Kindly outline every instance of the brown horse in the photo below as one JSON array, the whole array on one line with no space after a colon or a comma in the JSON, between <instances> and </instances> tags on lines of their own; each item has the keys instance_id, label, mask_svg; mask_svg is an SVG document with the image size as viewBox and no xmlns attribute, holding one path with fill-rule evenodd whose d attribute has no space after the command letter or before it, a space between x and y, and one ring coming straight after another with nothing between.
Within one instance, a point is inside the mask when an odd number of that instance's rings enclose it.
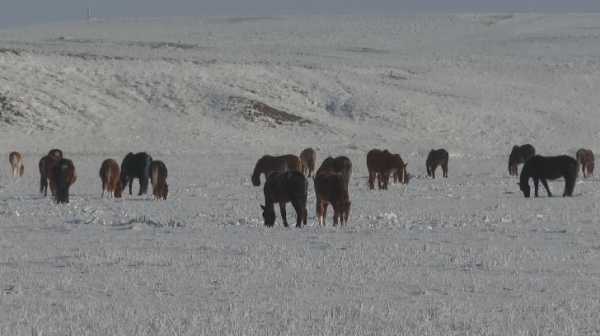
<instances>
[{"instance_id":1,"label":"brown horse","mask_svg":"<svg viewBox=\"0 0 600 336\"><path fill-rule=\"evenodd\" d=\"M314 184L316 195L316 211L320 225L325 226L326 224L327 210L329 204L331 204L334 211L333 220L334 227L339 222L341 226L346 226L348 219L351 203L349 200L348 188L342 175L341 174L324 171L318 174L317 175L314 180Z\"/></svg>"},{"instance_id":2,"label":"brown horse","mask_svg":"<svg viewBox=\"0 0 600 336\"><path fill-rule=\"evenodd\" d=\"M512 150L509 156L508 166L509 174L512 176L518 176L518 165L523 163L536 154L536 150L533 146L529 144L524 145L520 146L515 145Z\"/></svg>"},{"instance_id":3,"label":"brown horse","mask_svg":"<svg viewBox=\"0 0 600 336\"><path fill-rule=\"evenodd\" d=\"M435 171L437 168L437 166L441 166L442 168L444 178L448 178L448 166L449 156L448 152L444 149L440 149L436 150L431 150L426 161L426 166L428 175L434 179L435 179Z\"/></svg>"},{"instance_id":4,"label":"brown horse","mask_svg":"<svg viewBox=\"0 0 600 336\"><path fill-rule=\"evenodd\" d=\"M577 171L579 171L581 165L582 174L584 178L590 178L593 174L595 164L594 155L592 151L588 149L581 148L576 152L577 164L578 166ZM587 174L585 173L587 168Z\"/></svg>"},{"instance_id":5,"label":"brown horse","mask_svg":"<svg viewBox=\"0 0 600 336\"><path fill-rule=\"evenodd\" d=\"M301 152L300 157L302 167L302 171L305 175L306 176L310 177L315 172L316 158L316 151L311 148L307 148Z\"/></svg>"},{"instance_id":6,"label":"brown horse","mask_svg":"<svg viewBox=\"0 0 600 336\"><path fill-rule=\"evenodd\" d=\"M396 170L393 174L394 180L394 184L398 183L399 179L402 184L408 184L409 182L409 175L407 169L408 162L406 165L399 154L394 154L395 157L402 162L403 169L400 171Z\"/></svg>"},{"instance_id":7,"label":"brown horse","mask_svg":"<svg viewBox=\"0 0 600 336\"><path fill-rule=\"evenodd\" d=\"M276 156L265 155L258 160L255 166L254 171L251 177L251 180L254 186L260 186L260 175L264 174L266 179L269 174L274 171L279 171L281 172L289 170L296 170L301 172L302 168L301 160L297 156L290 154L288 155Z\"/></svg>"},{"instance_id":8,"label":"brown horse","mask_svg":"<svg viewBox=\"0 0 600 336\"><path fill-rule=\"evenodd\" d=\"M367 153L367 165L369 173L369 186L370 190L374 190L375 177L379 174L382 177L378 177L378 185L380 190L387 190L390 174L397 170L401 171L407 167L405 166L398 156L392 155L387 149L382 151L377 149L373 149Z\"/></svg>"},{"instance_id":9,"label":"brown horse","mask_svg":"<svg viewBox=\"0 0 600 336\"><path fill-rule=\"evenodd\" d=\"M71 160L63 158L57 161L53 164L51 168L50 180L51 188L54 184L56 191L56 204L69 203L69 187L75 183L77 179L77 174L74 166Z\"/></svg>"},{"instance_id":10,"label":"brown horse","mask_svg":"<svg viewBox=\"0 0 600 336\"><path fill-rule=\"evenodd\" d=\"M22 176L24 172L24 166L21 154L17 152L11 152L9 156L9 161L13 169L13 179L16 175L17 178L23 177Z\"/></svg>"},{"instance_id":11,"label":"brown horse","mask_svg":"<svg viewBox=\"0 0 600 336\"><path fill-rule=\"evenodd\" d=\"M51 174L51 168L55 162L60 160L53 156L46 155L40 159L38 166L40 174L40 192L47 196L48 182L50 178ZM52 196L55 196L56 191L53 185L50 185L51 192Z\"/></svg>"},{"instance_id":12,"label":"brown horse","mask_svg":"<svg viewBox=\"0 0 600 336\"><path fill-rule=\"evenodd\" d=\"M120 179L120 173L119 164L115 160L111 159L105 159L102 163L99 173L102 183L102 193L101 197L102 199L106 188L108 198L121 198L123 189Z\"/></svg>"},{"instance_id":13,"label":"brown horse","mask_svg":"<svg viewBox=\"0 0 600 336\"><path fill-rule=\"evenodd\" d=\"M274 226L275 218L274 203L279 203L281 216L285 227L289 226L286 217L286 211L285 209L286 203L291 202L297 214L297 227L301 227L303 222L305 226L307 222L307 208L306 210L308 182L304 174L296 170L290 170L282 172L276 171L270 173L267 178L263 189L265 200L265 205L260 205L263 211L262 215L265 221L265 225L270 227Z\"/></svg>"},{"instance_id":14,"label":"brown horse","mask_svg":"<svg viewBox=\"0 0 600 336\"><path fill-rule=\"evenodd\" d=\"M323 172L328 172L337 173L341 174L344 179L346 186L348 186L352 174L353 168L352 161L348 157L344 156L339 156L335 158L328 156L323 162L317 171L315 176Z\"/></svg>"},{"instance_id":15,"label":"brown horse","mask_svg":"<svg viewBox=\"0 0 600 336\"><path fill-rule=\"evenodd\" d=\"M63 152L59 149L53 149L49 151L48 155L51 156L52 156L58 159L62 159L64 156L63 157Z\"/></svg>"},{"instance_id":16,"label":"brown horse","mask_svg":"<svg viewBox=\"0 0 600 336\"><path fill-rule=\"evenodd\" d=\"M168 193L168 184L166 183L166 179L168 174L166 166L163 162L158 160L153 160L151 166L151 178L153 190L154 200L166 200Z\"/></svg>"}]
</instances>

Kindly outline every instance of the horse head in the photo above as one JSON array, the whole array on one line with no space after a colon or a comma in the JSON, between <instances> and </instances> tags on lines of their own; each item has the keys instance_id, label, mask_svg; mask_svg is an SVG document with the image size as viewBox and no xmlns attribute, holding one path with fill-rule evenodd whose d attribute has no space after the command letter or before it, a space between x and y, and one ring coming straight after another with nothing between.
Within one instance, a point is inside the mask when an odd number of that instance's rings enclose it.
<instances>
[{"instance_id":1,"label":"horse head","mask_svg":"<svg viewBox=\"0 0 600 336\"><path fill-rule=\"evenodd\" d=\"M260 205L263 211L262 214L266 226L274 226L275 220L275 213L273 209L274 208L269 208L262 205Z\"/></svg>"}]
</instances>

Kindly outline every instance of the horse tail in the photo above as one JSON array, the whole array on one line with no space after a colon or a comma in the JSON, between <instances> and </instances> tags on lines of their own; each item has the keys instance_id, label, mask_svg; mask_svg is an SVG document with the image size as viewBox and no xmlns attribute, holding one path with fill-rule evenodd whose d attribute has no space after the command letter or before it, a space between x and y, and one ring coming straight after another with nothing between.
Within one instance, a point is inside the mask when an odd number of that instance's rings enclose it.
<instances>
[{"instance_id":1,"label":"horse tail","mask_svg":"<svg viewBox=\"0 0 600 336\"><path fill-rule=\"evenodd\" d=\"M342 171L342 175L345 182L348 187L350 179L352 172L352 165L351 163L346 161L345 163L344 161L344 166Z\"/></svg>"},{"instance_id":2,"label":"horse tail","mask_svg":"<svg viewBox=\"0 0 600 336\"><path fill-rule=\"evenodd\" d=\"M44 190L47 190L48 185L47 178L47 173L46 169L45 158L42 158L39 163L40 179L40 193L44 193Z\"/></svg>"},{"instance_id":3,"label":"horse tail","mask_svg":"<svg viewBox=\"0 0 600 336\"><path fill-rule=\"evenodd\" d=\"M55 168L53 172L56 183L57 188L56 195L56 199L57 203L68 203L68 188L69 184L68 180L69 170L69 166L66 162L62 162L58 168Z\"/></svg>"},{"instance_id":4,"label":"horse tail","mask_svg":"<svg viewBox=\"0 0 600 336\"><path fill-rule=\"evenodd\" d=\"M152 183L152 179L151 171L152 163L152 158L148 155L147 157L146 155L145 163L143 168L142 179L140 182L140 192L141 194L145 194L147 193L148 185L148 180L150 179Z\"/></svg>"},{"instance_id":5,"label":"horse tail","mask_svg":"<svg viewBox=\"0 0 600 336\"><path fill-rule=\"evenodd\" d=\"M155 190L157 183L158 185L159 173L159 167L157 166L152 166L151 172L151 176L152 186L153 191Z\"/></svg>"}]
</instances>

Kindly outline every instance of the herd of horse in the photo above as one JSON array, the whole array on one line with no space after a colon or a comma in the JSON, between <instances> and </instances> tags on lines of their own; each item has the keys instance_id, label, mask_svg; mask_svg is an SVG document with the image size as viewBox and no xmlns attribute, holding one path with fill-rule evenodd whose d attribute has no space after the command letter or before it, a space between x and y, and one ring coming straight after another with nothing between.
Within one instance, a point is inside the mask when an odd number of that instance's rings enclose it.
<instances>
[{"instance_id":1,"label":"herd of horse","mask_svg":"<svg viewBox=\"0 0 600 336\"><path fill-rule=\"evenodd\" d=\"M297 214L297 228L307 224L307 202L309 178L313 179L316 201L316 212L320 226L325 226L328 206L333 208L333 225L347 226L351 204L348 189L352 173L352 162L347 156L327 157L316 171L316 150L307 147L299 156L291 154L276 156L265 155L257 161L251 179L253 186L260 186L261 182L260 175L266 176L263 190L265 201L261 207L265 226L273 226L276 218L274 204L278 202L284 227L288 227L285 208L287 203L291 203ZM540 180L550 197L552 196L546 181L563 177L565 181L564 197L572 197L578 172L581 168L584 178L591 178L594 170L594 155L591 150L582 148L577 151L576 159L567 155L555 156L539 156L532 145L527 144L520 146L514 146L509 156L508 169L510 175L520 177L519 187L525 197L530 197L531 191L529 184L530 177L534 182L534 195L538 198L538 189ZM138 195L146 194L149 180L152 185L154 200L166 200L168 195L167 170L165 163L154 159L146 152L130 153L125 156L120 166L114 159L107 159L102 162L99 173L102 184L102 199L106 191L108 198L121 198L125 188L129 185L129 195L132 195L132 184L134 179L138 179L140 186ZM40 192L47 196L48 185L57 203L69 203L69 187L77 181L77 173L72 161L63 157L63 152L58 149L53 149L39 160ZM387 190L390 177L394 176L394 183L409 184L408 165L399 154L393 154L387 150L373 149L367 153L366 160L369 175L368 184L369 190L374 190L376 178L379 190ZM430 151L425 162L428 176L434 179L437 167L442 167L443 178L448 178L449 154L444 148ZM13 177L22 177L24 172L23 158L17 151L9 154L9 161L13 170ZM517 167L524 164L520 175Z\"/></svg>"},{"instance_id":2,"label":"herd of horse","mask_svg":"<svg viewBox=\"0 0 600 336\"><path fill-rule=\"evenodd\" d=\"M102 185L102 199L106 191L108 198L122 198L123 189L129 184L129 194L132 195L132 184L134 179L139 179L140 189L138 195L147 194L149 179L152 185L154 200L167 200L168 186L166 182L167 174L167 168L163 161L153 160L151 156L144 152L134 154L130 152L124 158L120 167L116 161L110 158L103 161L99 171L99 175ZM53 149L40 159L38 166L40 175L40 192L47 196L48 186L57 204L69 203L69 188L77 181L77 173L72 160L63 157L63 152L59 149ZM13 177L22 177L24 170L24 164L21 154L17 152L10 152L9 161L13 170Z\"/></svg>"}]
</instances>

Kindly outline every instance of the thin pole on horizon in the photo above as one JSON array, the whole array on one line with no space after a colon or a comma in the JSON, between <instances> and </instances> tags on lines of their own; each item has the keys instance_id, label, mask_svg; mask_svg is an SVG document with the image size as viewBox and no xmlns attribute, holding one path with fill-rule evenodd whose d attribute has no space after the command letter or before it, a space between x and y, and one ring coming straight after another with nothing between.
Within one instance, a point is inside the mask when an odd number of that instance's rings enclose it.
<instances>
[{"instance_id":1,"label":"thin pole on horizon","mask_svg":"<svg viewBox=\"0 0 600 336\"><path fill-rule=\"evenodd\" d=\"M90 21L91 8L89 7L88 6L87 15L87 21Z\"/></svg>"}]
</instances>

